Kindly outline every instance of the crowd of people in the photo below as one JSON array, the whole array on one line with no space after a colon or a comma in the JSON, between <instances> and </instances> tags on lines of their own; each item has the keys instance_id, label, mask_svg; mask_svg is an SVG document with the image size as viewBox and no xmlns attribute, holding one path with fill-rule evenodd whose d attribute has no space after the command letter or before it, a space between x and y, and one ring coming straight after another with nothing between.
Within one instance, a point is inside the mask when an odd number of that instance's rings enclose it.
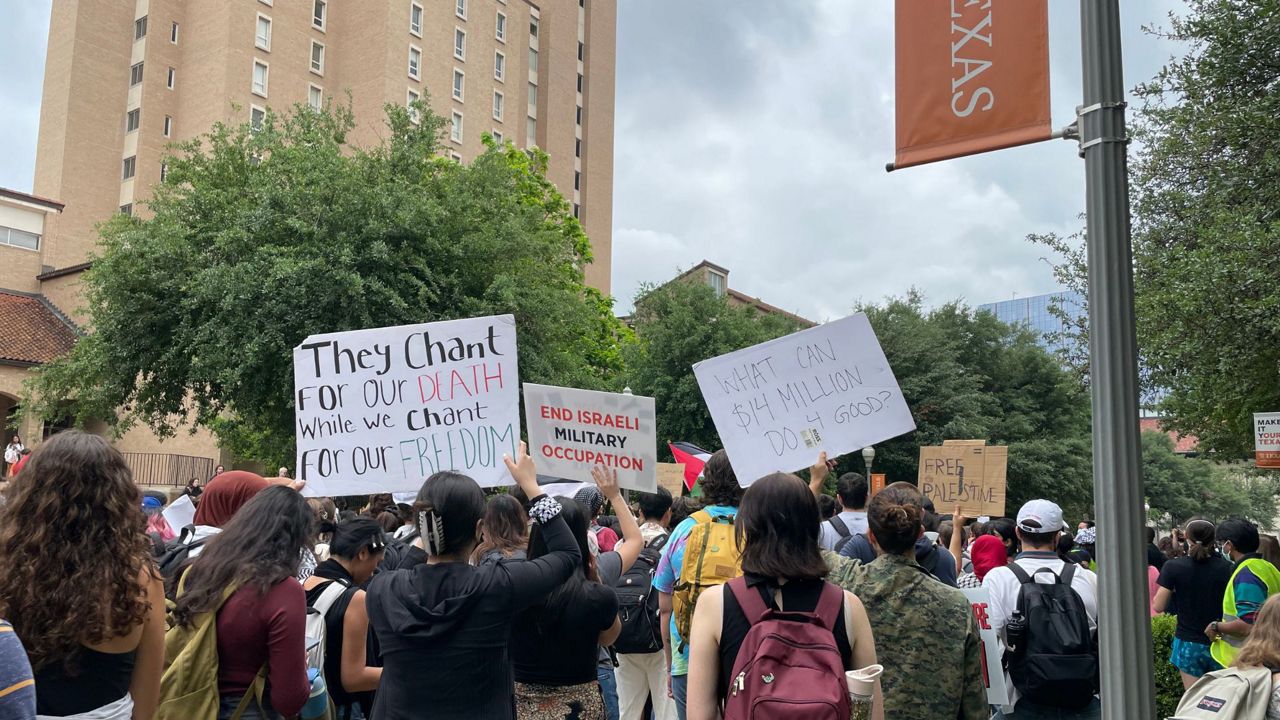
<instances>
[{"instance_id":1,"label":"crowd of people","mask_svg":"<svg viewBox=\"0 0 1280 720\"><path fill-rule=\"evenodd\" d=\"M821 456L805 479L777 472L742 487L724 450L713 453L702 471L700 502L666 492L625 494L606 468L571 498L545 495L525 448L505 461L517 487L488 494L463 473L441 472L427 478L411 504L390 498L304 498L283 468L272 478L220 467L212 479L183 490L197 508L191 525L174 529L164 519L165 496L139 491L122 456L97 436L69 430L45 441L8 483L0 523L0 717L165 720L490 718L604 720L712 720L716 718L851 717L845 672L872 668L872 717L879 719L1098 718L1096 529L1086 520L1070 534L1061 509L1048 499L1028 502L1010 519L940 515L912 483L893 483L870 498L866 479L854 472L836 478L834 498L822 493L831 465ZM1193 518L1166 539L1147 538L1152 612L1178 615L1172 657L1191 695L1224 668L1280 668L1280 571L1262 553L1265 538L1246 520ZM1003 667L986 667L979 626L995 629L1003 651ZM991 672L1006 675L1008 701L991 704L985 686ZM960 588L986 588L987 604L979 614ZM1280 717L1280 689L1275 692L1269 717Z\"/></svg>"}]
</instances>

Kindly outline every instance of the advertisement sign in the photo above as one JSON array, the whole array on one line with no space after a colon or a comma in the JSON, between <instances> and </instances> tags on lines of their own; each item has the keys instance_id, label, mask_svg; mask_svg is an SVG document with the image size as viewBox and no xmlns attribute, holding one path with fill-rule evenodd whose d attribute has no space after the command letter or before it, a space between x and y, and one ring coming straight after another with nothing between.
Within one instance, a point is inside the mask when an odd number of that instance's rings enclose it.
<instances>
[{"instance_id":1,"label":"advertisement sign","mask_svg":"<svg viewBox=\"0 0 1280 720\"><path fill-rule=\"evenodd\" d=\"M1253 414L1255 434L1255 450L1256 466L1260 468L1280 468L1280 412Z\"/></svg>"}]
</instances>

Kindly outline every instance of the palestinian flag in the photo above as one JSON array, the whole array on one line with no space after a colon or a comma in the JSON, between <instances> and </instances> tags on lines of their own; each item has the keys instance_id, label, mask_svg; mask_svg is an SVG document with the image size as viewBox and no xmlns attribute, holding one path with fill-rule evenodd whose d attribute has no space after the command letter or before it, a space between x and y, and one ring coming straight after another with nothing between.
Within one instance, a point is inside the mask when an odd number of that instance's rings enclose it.
<instances>
[{"instance_id":1,"label":"palestinian flag","mask_svg":"<svg viewBox=\"0 0 1280 720\"><path fill-rule=\"evenodd\" d=\"M710 458L711 453L693 444L684 442L668 443L676 463L684 464L685 485L687 490L691 491L694 485L701 476L706 462Z\"/></svg>"}]
</instances>

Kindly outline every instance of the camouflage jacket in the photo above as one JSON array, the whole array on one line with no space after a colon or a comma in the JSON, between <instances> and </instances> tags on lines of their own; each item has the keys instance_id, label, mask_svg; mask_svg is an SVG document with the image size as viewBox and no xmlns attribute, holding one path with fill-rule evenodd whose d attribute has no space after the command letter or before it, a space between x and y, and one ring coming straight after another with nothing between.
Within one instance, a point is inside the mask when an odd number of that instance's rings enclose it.
<instances>
[{"instance_id":1,"label":"camouflage jacket","mask_svg":"<svg viewBox=\"0 0 1280 720\"><path fill-rule=\"evenodd\" d=\"M882 678L886 720L987 720L990 716L983 677L980 638L969 602L962 593L936 580L912 559L884 554L868 565L823 550L830 572L827 579L858 596L866 608L874 636L878 660L885 668Z\"/></svg>"}]
</instances>

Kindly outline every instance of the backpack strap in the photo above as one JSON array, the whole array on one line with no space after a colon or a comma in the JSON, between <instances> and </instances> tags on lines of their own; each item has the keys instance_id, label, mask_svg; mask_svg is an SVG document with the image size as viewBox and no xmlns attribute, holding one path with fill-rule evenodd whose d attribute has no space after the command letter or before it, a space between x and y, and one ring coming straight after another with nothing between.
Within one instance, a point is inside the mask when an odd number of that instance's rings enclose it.
<instances>
[{"instance_id":1,"label":"backpack strap","mask_svg":"<svg viewBox=\"0 0 1280 720\"><path fill-rule=\"evenodd\" d=\"M838 534L842 538L848 538L852 536L852 532L845 522L837 514L827 521Z\"/></svg>"},{"instance_id":2,"label":"backpack strap","mask_svg":"<svg viewBox=\"0 0 1280 720\"><path fill-rule=\"evenodd\" d=\"M1031 576L1015 562L1010 562L1007 566L1023 586L1034 581Z\"/></svg>"},{"instance_id":3,"label":"backpack strap","mask_svg":"<svg viewBox=\"0 0 1280 720\"><path fill-rule=\"evenodd\" d=\"M694 519L697 524L705 524L713 521L711 514L705 510L700 510L690 515L690 517Z\"/></svg>"},{"instance_id":4,"label":"backpack strap","mask_svg":"<svg viewBox=\"0 0 1280 720\"><path fill-rule=\"evenodd\" d=\"M1062 584L1064 584L1070 587L1076 571L1077 565L1074 563L1065 563L1062 573L1058 576Z\"/></svg>"},{"instance_id":5,"label":"backpack strap","mask_svg":"<svg viewBox=\"0 0 1280 720\"><path fill-rule=\"evenodd\" d=\"M332 607L347 590L349 585L337 580L329 580L314 604L310 607L326 617Z\"/></svg>"},{"instance_id":6,"label":"backpack strap","mask_svg":"<svg viewBox=\"0 0 1280 720\"><path fill-rule=\"evenodd\" d=\"M837 620L843 605L844 597L844 591L832 583L823 581L823 588L816 607L814 613L825 629L834 633L836 629Z\"/></svg>"},{"instance_id":7,"label":"backpack strap","mask_svg":"<svg viewBox=\"0 0 1280 720\"><path fill-rule=\"evenodd\" d=\"M249 702L251 698L256 699L260 714L265 715L262 700L267 672L267 665L264 663L238 704L234 712L231 716L230 720L240 720L249 707Z\"/></svg>"},{"instance_id":8,"label":"backpack strap","mask_svg":"<svg viewBox=\"0 0 1280 720\"><path fill-rule=\"evenodd\" d=\"M724 587L732 592L749 624L754 625L761 621L764 615L769 609L758 591L748 586L745 577L740 576L725 583Z\"/></svg>"},{"instance_id":9,"label":"backpack strap","mask_svg":"<svg viewBox=\"0 0 1280 720\"><path fill-rule=\"evenodd\" d=\"M653 539L645 548L661 551L667 543L670 537L670 533L665 533Z\"/></svg>"}]
</instances>

